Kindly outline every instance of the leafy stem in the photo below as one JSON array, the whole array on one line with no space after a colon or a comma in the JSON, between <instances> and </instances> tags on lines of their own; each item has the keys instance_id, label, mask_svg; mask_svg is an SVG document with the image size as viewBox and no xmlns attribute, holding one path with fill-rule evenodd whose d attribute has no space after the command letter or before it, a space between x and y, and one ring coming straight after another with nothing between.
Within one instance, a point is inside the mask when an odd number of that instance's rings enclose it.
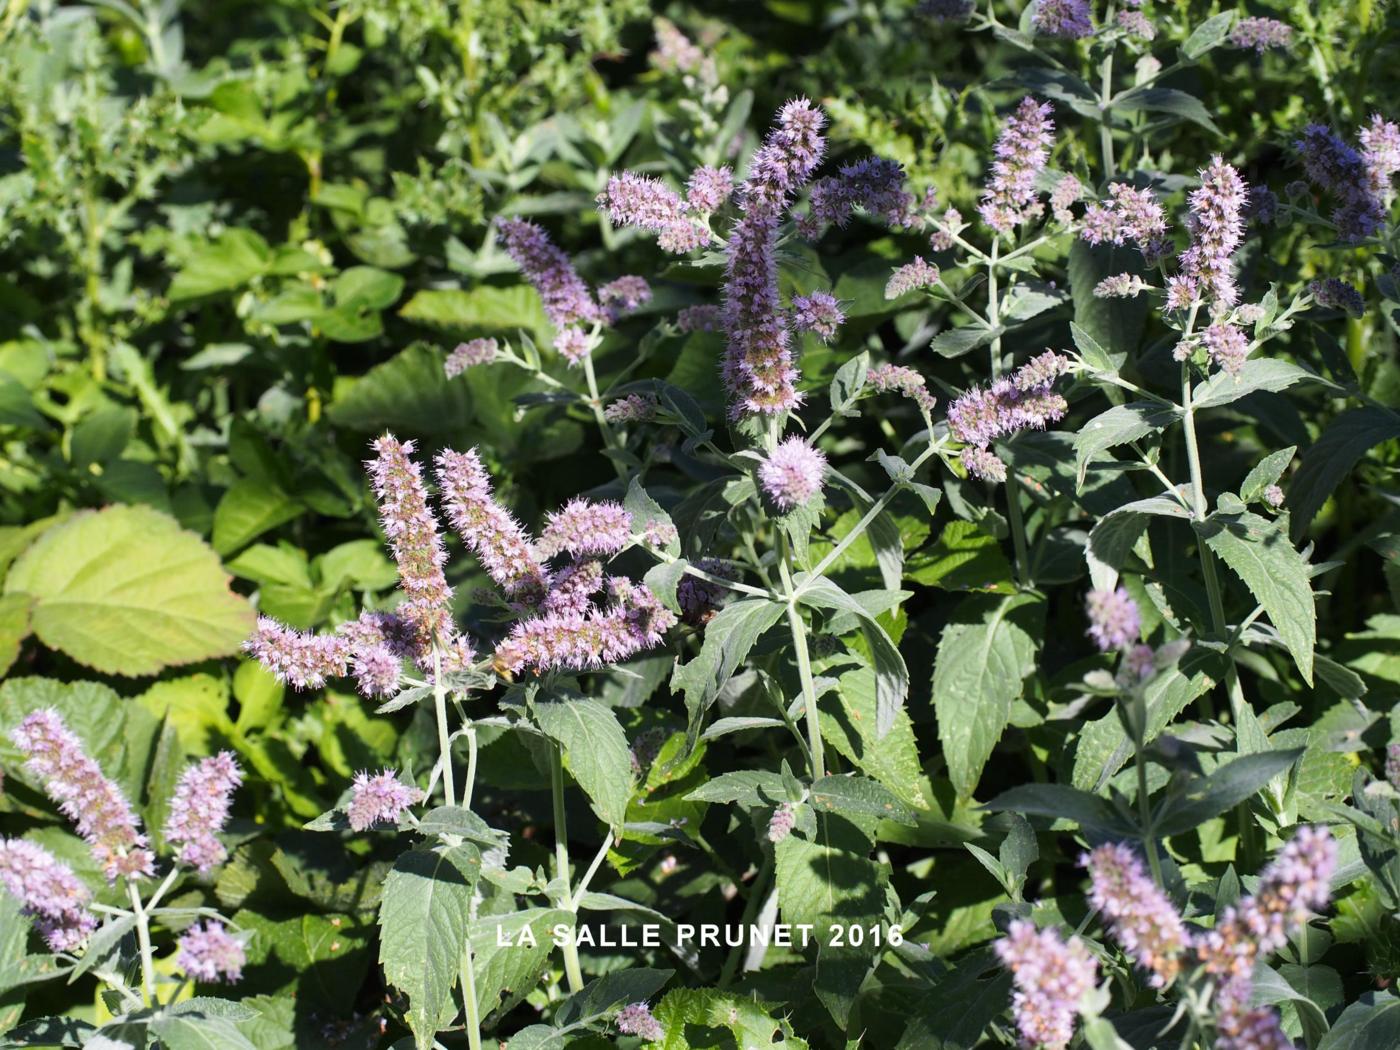
<instances>
[{"instance_id":1,"label":"leafy stem","mask_svg":"<svg viewBox=\"0 0 1400 1050\"><path fill-rule=\"evenodd\" d=\"M553 813L555 828L555 854L556 878L561 886L562 900L566 907L572 907L573 897L570 886L566 815L564 797L563 760L562 746L556 744L550 744L550 766ZM571 994L579 992L584 985L575 937L568 937L562 946L567 980Z\"/></svg>"},{"instance_id":2,"label":"leafy stem","mask_svg":"<svg viewBox=\"0 0 1400 1050\"><path fill-rule=\"evenodd\" d=\"M800 592L793 587L790 566L790 546L785 534L779 532L780 550L779 568L787 614L804 702L805 718L812 778L814 782L825 776L823 744L821 735L816 692L806 634L807 629L798 606Z\"/></svg>"},{"instance_id":3,"label":"leafy stem","mask_svg":"<svg viewBox=\"0 0 1400 1050\"><path fill-rule=\"evenodd\" d=\"M451 755L451 741L447 720L446 689L441 672L441 649L435 644L432 651L434 704L439 746L439 765L442 773L445 801L448 806L455 806L457 801Z\"/></svg>"}]
</instances>

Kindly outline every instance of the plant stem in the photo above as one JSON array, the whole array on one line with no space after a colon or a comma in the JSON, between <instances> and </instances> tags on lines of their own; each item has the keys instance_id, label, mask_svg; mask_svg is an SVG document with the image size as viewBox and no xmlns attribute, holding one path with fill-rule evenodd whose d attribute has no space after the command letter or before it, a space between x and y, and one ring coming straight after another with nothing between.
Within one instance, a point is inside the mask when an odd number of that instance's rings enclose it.
<instances>
[{"instance_id":1,"label":"plant stem","mask_svg":"<svg viewBox=\"0 0 1400 1050\"><path fill-rule=\"evenodd\" d=\"M481 1050L482 1044L480 1029L479 1008L476 991L472 948L469 937L461 960L460 975L463 997L464 1018L469 1050Z\"/></svg>"},{"instance_id":2,"label":"plant stem","mask_svg":"<svg viewBox=\"0 0 1400 1050\"><path fill-rule=\"evenodd\" d=\"M1015 472L1012 468L1007 474L1006 493L1009 526L1012 538L1018 579L1024 585L1030 585L1030 566L1025 527L1020 504L1020 485ZM993 329L998 328L1001 309L1001 302L997 274L1000 240L993 240L992 252L988 264L988 318ZM1001 338L999 334L991 340L989 352L992 379L998 378L1001 371Z\"/></svg>"},{"instance_id":3,"label":"plant stem","mask_svg":"<svg viewBox=\"0 0 1400 1050\"><path fill-rule=\"evenodd\" d=\"M563 902L567 908L572 906L572 893L570 888L563 772L561 747L555 743L551 748L551 784L555 830L555 850L556 876L563 888ZM571 994L582 990L583 980L575 938L570 936L562 946L567 980Z\"/></svg>"},{"instance_id":4,"label":"plant stem","mask_svg":"<svg viewBox=\"0 0 1400 1050\"><path fill-rule=\"evenodd\" d=\"M470 810L472 803L477 769L478 749L478 743L475 726L469 722L466 728L466 736L468 743L468 763L466 779L463 789L462 806Z\"/></svg>"},{"instance_id":5,"label":"plant stem","mask_svg":"<svg viewBox=\"0 0 1400 1050\"><path fill-rule=\"evenodd\" d=\"M442 682L441 669L441 651L435 643L432 654L434 679L433 683L436 719L440 754L439 761L443 776L444 793L446 805L453 806L457 805L454 777L452 765L450 735L447 722L446 689Z\"/></svg>"},{"instance_id":6,"label":"plant stem","mask_svg":"<svg viewBox=\"0 0 1400 1050\"><path fill-rule=\"evenodd\" d=\"M590 353L583 358L584 372L589 393L590 406L603 438L605 448L611 451L620 448L616 437L604 413L591 354ZM624 464L617 459L609 456L620 478L625 481L627 477L627 470Z\"/></svg>"},{"instance_id":7,"label":"plant stem","mask_svg":"<svg viewBox=\"0 0 1400 1050\"><path fill-rule=\"evenodd\" d=\"M1143 727L1136 724L1137 720L1134 716L1135 760L1137 776L1139 809L1143 825L1143 842L1154 881L1160 886L1164 884L1157 848L1154 816L1150 800L1147 777L1147 765L1144 753Z\"/></svg>"},{"instance_id":8,"label":"plant stem","mask_svg":"<svg viewBox=\"0 0 1400 1050\"><path fill-rule=\"evenodd\" d=\"M820 727L815 686L811 666L805 625L798 607L799 592L794 591L789 565L790 551L787 536L779 532L781 554L779 565L789 623L804 701L805 723L810 753L811 774L813 782L825 776L823 744Z\"/></svg>"},{"instance_id":9,"label":"plant stem","mask_svg":"<svg viewBox=\"0 0 1400 1050\"><path fill-rule=\"evenodd\" d=\"M746 930L753 922L767 895L767 885L774 868L774 855L771 849L766 851L761 865L750 888L745 907L741 919L741 927ZM718 980L718 986L722 988L727 987L735 977L741 960L747 946L741 943L735 946L731 951L725 962Z\"/></svg>"},{"instance_id":10,"label":"plant stem","mask_svg":"<svg viewBox=\"0 0 1400 1050\"><path fill-rule=\"evenodd\" d=\"M1113 50L1109 49L1100 66L1101 80L1099 106L1100 114L1099 129L1102 160L1105 181L1113 179L1116 173L1113 138L1109 122L1113 98L1112 88ZM1106 18L1112 19L1112 5Z\"/></svg>"},{"instance_id":11,"label":"plant stem","mask_svg":"<svg viewBox=\"0 0 1400 1050\"><path fill-rule=\"evenodd\" d=\"M147 1005L155 1005L155 979L153 961L153 950L150 936L149 917L133 879L127 878L127 888L135 918L141 962L143 990Z\"/></svg>"}]
</instances>

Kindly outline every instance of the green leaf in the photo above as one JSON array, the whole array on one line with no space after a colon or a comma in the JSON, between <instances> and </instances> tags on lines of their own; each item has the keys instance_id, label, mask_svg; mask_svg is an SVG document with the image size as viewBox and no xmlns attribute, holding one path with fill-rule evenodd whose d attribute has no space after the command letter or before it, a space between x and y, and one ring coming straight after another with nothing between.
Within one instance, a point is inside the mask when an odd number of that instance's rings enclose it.
<instances>
[{"instance_id":1,"label":"green leaf","mask_svg":"<svg viewBox=\"0 0 1400 1050\"><path fill-rule=\"evenodd\" d=\"M267 271L271 263L271 252L265 240L253 230L233 227L189 256L173 279L168 293L171 301L177 303L241 287Z\"/></svg>"},{"instance_id":2,"label":"green leaf","mask_svg":"<svg viewBox=\"0 0 1400 1050\"><path fill-rule=\"evenodd\" d=\"M720 774L687 794L687 800L715 803L735 803L745 808L770 808L787 800L787 792L784 780L779 774L760 770L744 770Z\"/></svg>"},{"instance_id":3,"label":"green leaf","mask_svg":"<svg viewBox=\"0 0 1400 1050\"><path fill-rule=\"evenodd\" d=\"M75 467L83 471L95 464L104 464L119 457L134 433L138 418L135 410L124 406L108 406L86 415L73 429L70 446L70 457Z\"/></svg>"},{"instance_id":4,"label":"green leaf","mask_svg":"<svg viewBox=\"0 0 1400 1050\"><path fill-rule=\"evenodd\" d=\"M19 656L21 644L30 633L30 615L33 599L27 594L7 594L0 597L0 677L7 673Z\"/></svg>"},{"instance_id":5,"label":"green leaf","mask_svg":"<svg viewBox=\"0 0 1400 1050\"><path fill-rule=\"evenodd\" d=\"M601 1017L618 1004L649 1001L666 983L675 971L644 968L630 968L607 974L589 983L579 992L571 996L561 1004L555 1014L555 1023L562 1027L584 1024Z\"/></svg>"},{"instance_id":6,"label":"green leaf","mask_svg":"<svg viewBox=\"0 0 1400 1050\"><path fill-rule=\"evenodd\" d=\"M1370 992L1362 993L1357 1002L1348 1005L1329 1032L1318 1044L1317 1050L1391 1050L1400 1044L1400 999L1392 992Z\"/></svg>"},{"instance_id":7,"label":"green leaf","mask_svg":"<svg viewBox=\"0 0 1400 1050\"><path fill-rule=\"evenodd\" d=\"M930 803L925 791L923 774L912 724L907 711L900 712L891 731L881 739L875 732L876 694L874 672L866 667L841 675L837 689L825 693L818 701L822 738L860 770L881 783L911 807L924 810Z\"/></svg>"},{"instance_id":8,"label":"green leaf","mask_svg":"<svg viewBox=\"0 0 1400 1050\"><path fill-rule=\"evenodd\" d=\"M439 350L418 342L373 368L337 396L326 413L333 423L361 432L373 432L388 428L418 435L437 435L459 432L473 420L472 398L465 374L449 381L443 372L445 355Z\"/></svg>"},{"instance_id":9,"label":"green leaf","mask_svg":"<svg viewBox=\"0 0 1400 1050\"><path fill-rule=\"evenodd\" d=\"M698 738L704 717L721 689L735 673L761 635L784 616L784 605L764 598L751 598L731 603L720 611L706 626L704 640L700 653L684 664L676 667L671 680L671 689L684 692L689 718L688 737L692 742Z\"/></svg>"},{"instance_id":10,"label":"green leaf","mask_svg":"<svg viewBox=\"0 0 1400 1050\"><path fill-rule=\"evenodd\" d=\"M521 329L536 331L546 326L542 307L538 295L532 287L523 284L505 288L486 285L467 291L452 289L421 289L400 309L399 314L402 318L434 327L458 331L483 331L500 332Z\"/></svg>"},{"instance_id":11,"label":"green leaf","mask_svg":"<svg viewBox=\"0 0 1400 1050\"><path fill-rule=\"evenodd\" d=\"M1148 299L1142 296L1131 299L1101 298L1094 294L1095 287L1107 276L1123 273L1151 276L1146 271L1141 253L1133 246L1090 245L1076 237L1070 246L1067 273L1074 300L1075 312L1073 333L1076 344L1090 366L1115 375L1129 354L1140 346L1148 311ZM1081 335L1093 341L1092 348Z\"/></svg>"},{"instance_id":12,"label":"green leaf","mask_svg":"<svg viewBox=\"0 0 1400 1050\"><path fill-rule=\"evenodd\" d=\"M1231 11L1212 16L1198 26L1182 45L1183 58L1194 61L1224 42L1232 29L1236 16L1235 12Z\"/></svg>"},{"instance_id":13,"label":"green leaf","mask_svg":"<svg viewBox=\"0 0 1400 1050\"><path fill-rule=\"evenodd\" d=\"M1192 407L1197 410L1223 406L1248 395L1258 392L1278 392L1302 382L1327 383L1321 377L1296 365L1273 358L1255 358L1247 361L1235 375L1221 370L1194 389L1192 396Z\"/></svg>"},{"instance_id":14,"label":"green leaf","mask_svg":"<svg viewBox=\"0 0 1400 1050\"><path fill-rule=\"evenodd\" d=\"M990 343L992 339L1006 331L1004 327L998 326L990 330L977 325L970 325L965 327L947 329L939 333L930 343L930 349L941 356L948 358L960 357Z\"/></svg>"},{"instance_id":15,"label":"green leaf","mask_svg":"<svg viewBox=\"0 0 1400 1050\"><path fill-rule=\"evenodd\" d=\"M172 1012L156 1018L150 1023L150 1029L168 1050L258 1050L230 1019L196 1014L176 1014Z\"/></svg>"},{"instance_id":16,"label":"green leaf","mask_svg":"<svg viewBox=\"0 0 1400 1050\"><path fill-rule=\"evenodd\" d=\"M1064 785L1046 783L1020 785L1007 790L985 805L989 810L1014 812L1029 816L1037 816L1068 820L1087 830L1123 830L1123 824L1110 803L1099 796Z\"/></svg>"},{"instance_id":17,"label":"green leaf","mask_svg":"<svg viewBox=\"0 0 1400 1050\"><path fill-rule=\"evenodd\" d=\"M1193 648L1181 657L1176 667L1165 669L1152 678L1145 686L1146 727L1145 742L1151 742L1192 702L1209 691L1224 677L1225 665L1220 654L1204 648ZM1132 755L1132 746L1116 710L1110 711L1081 728L1071 780L1075 787L1098 792Z\"/></svg>"},{"instance_id":18,"label":"green leaf","mask_svg":"<svg viewBox=\"0 0 1400 1050\"><path fill-rule=\"evenodd\" d=\"M419 1050L426 1050L434 1045L434 1035L450 1021L456 1008L451 995L467 948L472 891L480 873L480 858L474 847L463 845L430 850L417 849L401 854L385 881L379 918L380 934L379 958L388 982L408 996L407 1021Z\"/></svg>"},{"instance_id":19,"label":"green leaf","mask_svg":"<svg viewBox=\"0 0 1400 1050\"><path fill-rule=\"evenodd\" d=\"M669 515L654 498L650 496L642 486L638 477L634 475L630 480L624 502L624 507L632 516L632 526L634 534L644 534L648 526L653 524L659 527L662 534L675 536L675 527ZM672 557L678 557L681 551L679 537L669 540L662 549Z\"/></svg>"},{"instance_id":20,"label":"green leaf","mask_svg":"<svg viewBox=\"0 0 1400 1050\"><path fill-rule=\"evenodd\" d=\"M1347 411L1333 420L1322 434L1303 454L1289 487L1287 505L1290 509L1294 539L1302 536L1331 493L1369 449L1383 442L1400 438L1400 414L1381 407L1366 407Z\"/></svg>"},{"instance_id":21,"label":"green leaf","mask_svg":"<svg viewBox=\"0 0 1400 1050\"><path fill-rule=\"evenodd\" d=\"M1005 1011L1011 992L1011 975L1003 970L989 950L980 950L965 956L950 973L919 998L914 1018L897 1045L895 1050L970 1050L983 1045L982 1036L990 1024Z\"/></svg>"},{"instance_id":22,"label":"green leaf","mask_svg":"<svg viewBox=\"0 0 1400 1050\"><path fill-rule=\"evenodd\" d=\"M1296 451L1296 446L1290 446L1271 453L1253 467L1241 484L1239 492L1241 500L1246 503L1256 502L1262 498L1266 489L1277 483L1291 461Z\"/></svg>"},{"instance_id":23,"label":"green leaf","mask_svg":"<svg viewBox=\"0 0 1400 1050\"><path fill-rule=\"evenodd\" d=\"M1113 109L1122 111L1162 113L1195 123L1213 133L1220 134L1220 130L1212 119L1205 105L1196 97L1178 89L1159 87L1139 87L1126 92L1113 103Z\"/></svg>"},{"instance_id":24,"label":"green leaf","mask_svg":"<svg viewBox=\"0 0 1400 1050\"><path fill-rule=\"evenodd\" d=\"M874 781L850 775L825 776L811 785L809 800L815 809L848 816L855 820L864 817L893 820L911 826L916 823L912 810L892 792Z\"/></svg>"},{"instance_id":25,"label":"green leaf","mask_svg":"<svg viewBox=\"0 0 1400 1050\"><path fill-rule=\"evenodd\" d=\"M47 420L35 409L31 392L15 378L4 372L0 372L0 425L39 429L47 426Z\"/></svg>"},{"instance_id":26,"label":"green leaf","mask_svg":"<svg viewBox=\"0 0 1400 1050\"><path fill-rule=\"evenodd\" d=\"M611 828L618 829L623 824L632 790L631 755L625 733L611 709L592 699L578 698L566 702L538 704L534 709L536 720L543 732L563 747L569 771L588 796L598 817Z\"/></svg>"},{"instance_id":27,"label":"green leaf","mask_svg":"<svg viewBox=\"0 0 1400 1050\"><path fill-rule=\"evenodd\" d=\"M480 1013L485 1025L490 1026L490 1017L504 1016L535 989L548 963L553 946L553 931L558 925L570 926L575 918L570 913L559 909L531 908L526 910L481 918L470 926L470 940L473 954L475 982ZM523 931L528 927L528 938Z\"/></svg>"},{"instance_id":28,"label":"green leaf","mask_svg":"<svg viewBox=\"0 0 1400 1050\"><path fill-rule=\"evenodd\" d=\"M1154 402L1141 401L1113 407L1085 423L1075 436L1077 483L1082 489L1089 463L1096 457L1112 447L1137 440L1170 426L1180 414L1173 406L1164 406Z\"/></svg>"},{"instance_id":29,"label":"green leaf","mask_svg":"<svg viewBox=\"0 0 1400 1050\"><path fill-rule=\"evenodd\" d=\"M1009 596L977 596L963 600L944 629L939 643L932 688L939 738L948 766L949 776L960 797L972 797L985 764L1009 721L1013 701L1020 696L1022 681L1032 673L1044 607L1042 600L1025 594Z\"/></svg>"},{"instance_id":30,"label":"green leaf","mask_svg":"<svg viewBox=\"0 0 1400 1050\"><path fill-rule=\"evenodd\" d=\"M778 1006L771 1007L751 995L742 995L713 989L677 988L668 993L653 1012L665 1031L663 1040L649 1045L666 1050L710 1050L715 1046L730 1045L741 1048L760 1047L784 1050L807 1050L808 1043L795 1036L788 1020L771 1017L768 1010L779 1011ZM733 1039L717 1044L707 1029L725 1029ZM689 1038L699 1038L699 1042L691 1043Z\"/></svg>"},{"instance_id":31,"label":"green leaf","mask_svg":"<svg viewBox=\"0 0 1400 1050\"><path fill-rule=\"evenodd\" d=\"M1155 829L1162 835L1182 834L1200 826L1210 819L1249 799L1266 785L1275 776L1290 768L1303 753L1303 748L1259 752L1238 757L1216 769L1208 776L1192 782L1185 796L1174 800L1160 817Z\"/></svg>"},{"instance_id":32,"label":"green leaf","mask_svg":"<svg viewBox=\"0 0 1400 1050\"><path fill-rule=\"evenodd\" d=\"M839 368L830 385L829 396L833 414L838 416L851 415L851 407L858 399L866 384L869 367L869 355L864 351L849 360Z\"/></svg>"},{"instance_id":33,"label":"green leaf","mask_svg":"<svg viewBox=\"0 0 1400 1050\"><path fill-rule=\"evenodd\" d=\"M275 485L265 480L243 478L236 482L224 494L215 510L212 535L213 546L220 555L226 556L240 549L265 532L297 517L306 509Z\"/></svg>"},{"instance_id":34,"label":"green leaf","mask_svg":"<svg viewBox=\"0 0 1400 1050\"><path fill-rule=\"evenodd\" d=\"M113 506L100 511L79 513L43 534L14 564L5 583L6 594L27 593L34 599L32 619L34 633L46 644L103 673L133 676L154 674L167 667L233 654L253 629L254 613L246 601L228 589L228 579L213 551L169 516L145 507Z\"/></svg>"},{"instance_id":35,"label":"green leaf","mask_svg":"<svg viewBox=\"0 0 1400 1050\"><path fill-rule=\"evenodd\" d=\"M1009 590L1014 586L1012 569L997 540L974 522L956 519L947 523L937 541L910 558L908 578L915 582L950 590Z\"/></svg>"},{"instance_id":36,"label":"green leaf","mask_svg":"<svg viewBox=\"0 0 1400 1050\"><path fill-rule=\"evenodd\" d=\"M1307 561L1294 547L1278 521L1271 521L1251 513L1226 515L1216 512L1198 527L1206 544L1246 585L1267 614L1306 682L1312 684L1313 653L1316 639L1316 614Z\"/></svg>"},{"instance_id":37,"label":"green leaf","mask_svg":"<svg viewBox=\"0 0 1400 1050\"><path fill-rule=\"evenodd\" d=\"M876 677L876 736L882 738L890 732L899 713L903 710L909 687L908 671L903 658L893 641L871 612L831 580L823 577L811 577L804 573L798 575L794 582L803 602L812 606L848 612L855 616L872 656Z\"/></svg>"}]
</instances>

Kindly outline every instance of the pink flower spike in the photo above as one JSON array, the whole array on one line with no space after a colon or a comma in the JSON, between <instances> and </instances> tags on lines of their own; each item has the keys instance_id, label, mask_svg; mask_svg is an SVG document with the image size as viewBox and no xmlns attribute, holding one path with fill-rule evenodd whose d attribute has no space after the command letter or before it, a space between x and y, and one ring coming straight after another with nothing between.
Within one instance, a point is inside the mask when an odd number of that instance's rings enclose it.
<instances>
[{"instance_id":1,"label":"pink flower spike","mask_svg":"<svg viewBox=\"0 0 1400 1050\"><path fill-rule=\"evenodd\" d=\"M205 874L227 857L227 850L217 837L227 823L233 791L242 783L242 774L232 752L225 751L188 766L177 783L164 832L167 843L177 848L177 860Z\"/></svg>"},{"instance_id":2,"label":"pink flower spike","mask_svg":"<svg viewBox=\"0 0 1400 1050\"><path fill-rule=\"evenodd\" d=\"M352 830L360 833L378 824L396 822L401 813L424 799L424 793L415 786L403 783L393 771L386 771L376 774L361 770L353 779L351 798L345 810Z\"/></svg>"}]
</instances>

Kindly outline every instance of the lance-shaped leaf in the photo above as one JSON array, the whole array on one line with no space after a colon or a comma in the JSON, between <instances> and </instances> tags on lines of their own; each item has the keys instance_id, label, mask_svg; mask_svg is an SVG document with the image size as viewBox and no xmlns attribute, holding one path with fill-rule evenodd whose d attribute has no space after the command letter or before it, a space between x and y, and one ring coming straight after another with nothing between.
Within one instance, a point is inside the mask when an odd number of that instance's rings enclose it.
<instances>
[{"instance_id":1,"label":"lance-shaped leaf","mask_svg":"<svg viewBox=\"0 0 1400 1050\"><path fill-rule=\"evenodd\" d=\"M1246 585L1267 614L1306 682L1312 683L1313 654L1316 636L1316 611L1309 581L1308 563L1294 547L1278 522L1250 513L1228 515L1215 513L1198 527L1204 542Z\"/></svg>"},{"instance_id":2,"label":"lance-shaped leaf","mask_svg":"<svg viewBox=\"0 0 1400 1050\"><path fill-rule=\"evenodd\" d=\"M1146 401L1140 401L1111 408L1084 424L1075 438L1077 482L1082 488L1089 463L1097 456L1115 446L1137 440L1165 428L1175 421L1180 413L1174 407Z\"/></svg>"},{"instance_id":3,"label":"lance-shaped leaf","mask_svg":"<svg viewBox=\"0 0 1400 1050\"><path fill-rule=\"evenodd\" d=\"M1287 506L1291 513L1294 539L1301 537L1330 494L1369 449L1383 442L1400 439L1400 414L1381 407L1365 407L1348 411L1337 417L1304 453L1287 492Z\"/></svg>"},{"instance_id":4,"label":"lance-shaped leaf","mask_svg":"<svg viewBox=\"0 0 1400 1050\"><path fill-rule=\"evenodd\" d=\"M684 693L689 714L688 738L692 744L698 739L705 714L724 685L733 675L763 633L773 626L784 614L783 604L761 598L753 598L731 603L723 609L706 625L704 641L700 653L685 664L676 666L670 688Z\"/></svg>"},{"instance_id":5,"label":"lance-shaped leaf","mask_svg":"<svg viewBox=\"0 0 1400 1050\"><path fill-rule=\"evenodd\" d=\"M1045 603L1034 595L1020 594L1007 596L977 596L964 600L944 629L938 649L932 687L940 741L953 785L961 797L972 796L982 770L1008 723L1013 702L1020 694L1023 679L1032 673Z\"/></svg>"}]
</instances>

